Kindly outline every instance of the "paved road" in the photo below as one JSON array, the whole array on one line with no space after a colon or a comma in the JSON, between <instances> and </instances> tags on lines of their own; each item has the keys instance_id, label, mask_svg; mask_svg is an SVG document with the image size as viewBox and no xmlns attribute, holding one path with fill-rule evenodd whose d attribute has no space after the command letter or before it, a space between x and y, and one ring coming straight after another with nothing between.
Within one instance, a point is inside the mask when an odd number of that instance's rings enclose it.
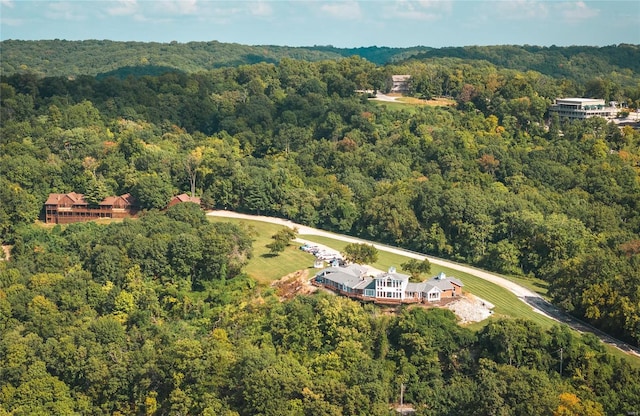
<instances>
[{"instance_id":1,"label":"paved road","mask_svg":"<svg viewBox=\"0 0 640 416\"><path fill-rule=\"evenodd\" d=\"M298 224L288 220L272 217L243 214L224 210L208 211L207 215L212 216L253 220L278 224L292 228L297 227L299 235L314 235L326 237L350 243L363 243L372 244L376 249L420 260L428 259L433 264L439 265L476 276L491 282L508 290L514 294L522 301L528 304L533 310L559 322L565 323L579 332L592 332L604 342L612 345L626 352L640 356L640 349L616 339L560 310L548 302L537 293L497 275L478 269L453 262L382 244L372 242L349 236L329 232Z\"/></svg>"},{"instance_id":2,"label":"paved road","mask_svg":"<svg viewBox=\"0 0 640 416\"><path fill-rule=\"evenodd\" d=\"M398 97L396 96L392 96L386 95L382 93L378 92L374 98L371 99L374 100L388 102L396 102Z\"/></svg>"}]
</instances>

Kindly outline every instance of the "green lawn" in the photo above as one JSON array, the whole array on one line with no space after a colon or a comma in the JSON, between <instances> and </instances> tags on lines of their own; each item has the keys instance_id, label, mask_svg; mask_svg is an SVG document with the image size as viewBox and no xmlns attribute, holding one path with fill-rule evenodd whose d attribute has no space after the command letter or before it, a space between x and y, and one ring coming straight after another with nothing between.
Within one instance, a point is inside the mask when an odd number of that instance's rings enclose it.
<instances>
[{"instance_id":1,"label":"green lawn","mask_svg":"<svg viewBox=\"0 0 640 416\"><path fill-rule=\"evenodd\" d=\"M432 265L431 270L431 276L443 272L447 275L459 278L464 284L464 290L469 292L495 305L494 316L499 317L525 318L533 321L546 328L552 326L555 321L540 314L533 311L530 306L521 301L513 294L507 290L483 279L464 273L440 266ZM370 266L372 266L381 270L388 270L392 265L401 272L401 264L407 261L407 257L379 250L378 261ZM304 239L328 246L341 251L348 243L321 236L309 235L303 235ZM530 280L528 285L532 285Z\"/></svg>"},{"instance_id":2,"label":"green lawn","mask_svg":"<svg viewBox=\"0 0 640 416\"><path fill-rule=\"evenodd\" d=\"M419 107L419 106L409 104L397 101L396 102L382 101L371 101L380 107L384 107L387 111L399 111L404 110L408 111L412 114L416 113Z\"/></svg>"},{"instance_id":3,"label":"green lawn","mask_svg":"<svg viewBox=\"0 0 640 416\"><path fill-rule=\"evenodd\" d=\"M259 221L253 221L237 219L213 217L208 217L210 220L220 222L229 222L241 225L249 229L254 240L253 247L253 257L244 269L246 273L257 281L262 285L268 285L273 281L295 271L307 268L313 268L314 256L299 249L299 244L293 243L282 253L276 256L271 255L266 245L272 242L271 236L283 228L282 226Z\"/></svg>"},{"instance_id":4,"label":"green lawn","mask_svg":"<svg viewBox=\"0 0 640 416\"><path fill-rule=\"evenodd\" d=\"M254 240L254 255L245 269L248 275L258 281L260 285L267 286L271 282L297 270L308 269L313 273L314 256L298 249L299 245L294 243L278 256L271 256L266 246L272 241L271 236L283 227L259 221L212 217L208 217L211 221L230 222L246 227L252 232ZM437 265L432 265L430 276L441 272L456 277L463 281L465 290L495 305L494 318L506 317L528 319L547 329L557 322L533 311L530 306L521 301L509 291L501 287L474 276ZM378 261L370 266L382 270L386 270L393 265L401 272L401 266L408 258L403 256L379 250ZM348 243L330 238L312 235L300 235L301 238L342 251ZM507 277L509 279L541 294L546 295L546 287L541 280ZM634 367L640 367L640 358L627 354L613 347L606 345L608 351L618 357L627 359ZM471 330L478 330L488 323L488 319L484 321L468 325Z\"/></svg>"},{"instance_id":5,"label":"green lawn","mask_svg":"<svg viewBox=\"0 0 640 416\"><path fill-rule=\"evenodd\" d=\"M277 232L282 226L256 221L212 217L211 221L223 221L237 223L250 228L254 236L254 255L245 269L248 275L257 280L260 284L265 285L295 271L307 268L312 268L314 257L298 249L298 245L291 245L284 252L277 256L271 256L266 246L272 241L271 236ZM540 314L533 312L531 308L506 289L477 277L439 266L432 265L431 276L441 272L461 279L465 286L465 290L495 305L494 316L499 317L525 318L533 321L546 328L551 326L556 322ZM409 259L403 256L383 251L379 251L378 261L370 266L382 270L386 270L393 265L400 271L400 265ZM301 238L342 251L348 243L330 238L312 235L302 235Z\"/></svg>"}]
</instances>

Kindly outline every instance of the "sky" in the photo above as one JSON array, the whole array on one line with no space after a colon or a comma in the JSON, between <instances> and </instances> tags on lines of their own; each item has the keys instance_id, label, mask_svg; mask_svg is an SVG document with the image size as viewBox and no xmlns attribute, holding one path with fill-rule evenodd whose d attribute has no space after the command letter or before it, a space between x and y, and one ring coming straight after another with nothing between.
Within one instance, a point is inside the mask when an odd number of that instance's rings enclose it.
<instances>
[{"instance_id":1,"label":"sky","mask_svg":"<svg viewBox=\"0 0 640 416\"><path fill-rule=\"evenodd\" d=\"M256 45L302 46L331 45L338 47L386 46L393 47L427 46L434 47L484 45L510 45L567 46L574 45L603 46L624 43L640 44L640 0L577 1L569 0L505 0L497 1L475 0L348 0L299 0L295 1L275 0L240 1L198 0L91 0L77 1L0 0L0 39L39 40L43 39L141 41L167 42L214 41Z\"/></svg>"}]
</instances>

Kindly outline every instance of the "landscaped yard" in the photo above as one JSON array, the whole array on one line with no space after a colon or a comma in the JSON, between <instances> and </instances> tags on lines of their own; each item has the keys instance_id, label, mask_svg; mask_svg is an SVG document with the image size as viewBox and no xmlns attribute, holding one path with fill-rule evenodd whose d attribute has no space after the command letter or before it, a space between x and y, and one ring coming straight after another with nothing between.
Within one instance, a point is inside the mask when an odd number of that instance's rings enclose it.
<instances>
[{"instance_id":1,"label":"landscaped yard","mask_svg":"<svg viewBox=\"0 0 640 416\"><path fill-rule=\"evenodd\" d=\"M245 268L246 273L262 285L268 285L275 280L295 271L307 268L313 268L314 256L299 249L299 244L294 243L285 249L285 251L276 256L271 255L266 245L273 241L271 236L284 227L282 226L259 221L253 221L228 218L208 217L211 221L222 222L229 222L237 224L241 224L249 229L254 240L253 247L253 257Z\"/></svg>"},{"instance_id":2,"label":"landscaped yard","mask_svg":"<svg viewBox=\"0 0 640 416\"><path fill-rule=\"evenodd\" d=\"M551 327L556 321L533 311L530 306L518 299L514 294L503 288L480 278L464 273L440 266L432 264L430 276L425 276L425 278L434 276L441 272L451 276L459 278L465 285L464 290L469 292L495 305L494 313L496 317L507 316L514 318L525 318L533 321L545 327ZM386 271L389 267L394 266L400 272L402 272L400 264L405 262L409 259L403 256L383 251L378 251L378 261L370 266ZM347 243L329 238L325 237L309 235L303 235L304 239L328 246L341 251Z\"/></svg>"},{"instance_id":3,"label":"landscaped yard","mask_svg":"<svg viewBox=\"0 0 640 416\"><path fill-rule=\"evenodd\" d=\"M220 221L231 222L248 227L252 231L254 238L254 255L245 269L248 275L257 280L261 285L266 286L272 282L295 271L303 269L313 269L314 256L300 250L298 244L293 244L278 256L271 256L266 246L271 240L271 236L283 227L281 226L259 221L214 217L208 217L213 221ZM557 322L536 312L510 292L505 289L477 277L473 276L436 265L432 265L430 276L442 271L463 281L466 291L495 305L494 318L502 317L521 318L533 321L545 328L551 327ZM384 271L393 265L401 272L400 264L408 259L396 254L379 251L378 261L370 266ZM302 238L341 251L348 243L330 238L305 234ZM546 293L543 282L536 280L509 278L512 280L542 294ZM609 345L605 344L608 351L621 358L626 358L632 366L640 367L640 358L625 353ZM477 330L485 325L488 321L467 325L471 329Z\"/></svg>"},{"instance_id":4,"label":"landscaped yard","mask_svg":"<svg viewBox=\"0 0 640 416\"><path fill-rule=\"evenodd\" d=\"M277 256L271 256L266 246L272 241L271 236L277 232L283 226L257 221L212 217L211 220L233 222L250 228L254 236L254 255L245 269L248 275L257 280L260 284L265 285L299 269L312 268L314 260L313 256L300 250L297 244L291 245L282 253ZM461 279L465 286L465 290L495 305L494 313L496 317L507 316L514 318L527 318L545 327L549 327L556 322L540 314L533 312L531 308L507 290L477 277L432 264L430 276L424 278L431 277L442 271L446 274ZM370 266L382 270L386 270L393 265L402 273L400 265L409 259L403 256L379 250L378 261ZM303 235L301 238L342 251L347 243L339 240L313 235Z\"/></svg>"}]
</instances>

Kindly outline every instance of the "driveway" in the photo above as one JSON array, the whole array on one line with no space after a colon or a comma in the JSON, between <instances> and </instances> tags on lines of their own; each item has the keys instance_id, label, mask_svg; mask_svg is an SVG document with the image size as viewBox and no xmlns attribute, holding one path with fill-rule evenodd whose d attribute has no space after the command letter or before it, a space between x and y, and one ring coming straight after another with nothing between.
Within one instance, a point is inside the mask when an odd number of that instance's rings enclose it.
<instances>
[{"instance_id":1,"label":"driveway","mask_svg":"<svg viewBox=\"0 0 640 416\"><path fill-rule=\"evenodd\" d=\"M603 332L567 314L548 302L537 293L495 274L468 266L406 250L357 238L325 231L292 222L292 221L279 218L256 215L251 215L223 210L217 210L206 213L210 216L245 219L272 223L298 229L298 235L314 235L326 237L350 243L364 243L373 245L376 249L420 260L428 259L430 263L443 266L448 268L470 274L493 283L510 291L522 301L526 303L536 312L563 323L580 332L590 332L596 335L604 342L620 349L625 352L640 356L640 349L632 346L614 338Z\"/></svg>"},{"instance_id":2,"label":"driveway","mask_svg":"<svg viewBox=\"0 0 640 416\"><path fill-rule=\"evenodd\" d=\"M374 100L388 102L393 102L397 101L397 98L399 97L386 95L385 94L378 92L377 93L374 97L370 99Z\"/></svg>"}]
</instances>

